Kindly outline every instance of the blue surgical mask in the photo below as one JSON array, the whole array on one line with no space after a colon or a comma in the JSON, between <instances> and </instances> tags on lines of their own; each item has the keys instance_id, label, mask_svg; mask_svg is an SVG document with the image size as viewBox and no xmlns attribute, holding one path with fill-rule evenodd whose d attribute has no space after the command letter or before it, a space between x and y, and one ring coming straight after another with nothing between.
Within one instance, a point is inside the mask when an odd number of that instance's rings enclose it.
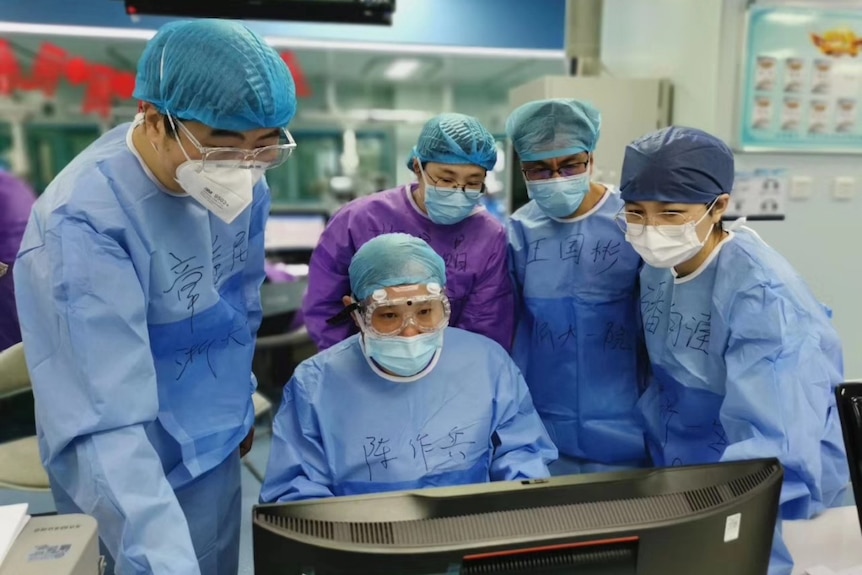
<instances>
[{"instance_id":1,"label":"blue surgical mask","mask_svg":"<svg viewBox=\"0 0 862 575\"><path fill-rule=\"evenodd\" d=\"M547 216L555 218L563 218L568 217L575 213L582 203L590 188L590 175L587 171L583 173L569 177L537 181L527 181L526 183L529 195Z\"/></svg>"},{"instance_id":2,"label":"blue surgical mask","mask_svg":"<svg viewBox=\"0 0 862 575\"><path fill-rule=\"evenodd\" d=\"M412 337L392 336L379 336L368 331L363 332L365 355L371 359L384 369L396 375L407 377L416 375L428 366L436 353L442 346L444 329L436 332L417 335Z\"/></svg>"},{"instance_id":3,"label":"blue surgical mask","mask_svg":"<svg viewBox=\"0 0 862 575\"><path fill-rule=\"evenodd\" d=\"M426 181L425 192L425 202L427 211L430 218L434 223L442 225L451 225L460 222L469 216L479 203L481 198L480 194L475 194L476 198L471 198L468 194L459 190L442 189L438 187L429 185Z\"/></svg>"}]
</instances>

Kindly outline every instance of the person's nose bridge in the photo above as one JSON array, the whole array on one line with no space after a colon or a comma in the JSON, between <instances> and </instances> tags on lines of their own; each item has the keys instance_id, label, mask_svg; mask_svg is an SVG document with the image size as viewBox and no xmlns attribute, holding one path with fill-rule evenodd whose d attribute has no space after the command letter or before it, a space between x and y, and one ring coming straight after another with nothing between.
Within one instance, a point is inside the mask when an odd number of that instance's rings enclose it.
<instances>
[{"instance_id":1,"label":"person's nose bridge","mask_svg":"<svg viewBox=\"0 0 862 575\"><path fill-rule=\"evenodd\" d=\"M401 330L400 335L404 337L411 337L419 334L420 333L411 315L408 321L405 321L405 324Z\"/></svg>"}]
</instances>

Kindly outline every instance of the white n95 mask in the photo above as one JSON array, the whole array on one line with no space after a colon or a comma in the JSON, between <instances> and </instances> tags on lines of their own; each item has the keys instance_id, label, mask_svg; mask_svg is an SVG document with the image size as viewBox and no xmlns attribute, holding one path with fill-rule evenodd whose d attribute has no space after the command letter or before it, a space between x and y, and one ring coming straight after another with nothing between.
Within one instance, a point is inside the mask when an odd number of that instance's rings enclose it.
<instances>
[{"instance_id":1,"label":"white n95 mask","mask_svg":"<svg viewBox=\"0 0 862 575\"><path fill-rule=\"evenodd\" d=\"M253 198L253 189L263 175L263 169L248 167L224 167L208 165L205 172L203 168L203 162L199 160L187 160L176 169L176 180L187 193L207 209L226 223L230 224L251 205Z\"/></svg>"},{"instance_id":2,"label":"white n95 mask","mask_svg":"<svg viewBox=\"0 0 862 575\"><path fill-rule=\"evenodd\" d=\"M698 254L705 244L705 239L701 240L697 233L697 222L689 222L683 225L663 226L654 226L639 224L627 224L626 239L647 264L656 268L671 268L686 262ZM713 226L706 235L708 238Z\"/></svg>"}]
</instances>

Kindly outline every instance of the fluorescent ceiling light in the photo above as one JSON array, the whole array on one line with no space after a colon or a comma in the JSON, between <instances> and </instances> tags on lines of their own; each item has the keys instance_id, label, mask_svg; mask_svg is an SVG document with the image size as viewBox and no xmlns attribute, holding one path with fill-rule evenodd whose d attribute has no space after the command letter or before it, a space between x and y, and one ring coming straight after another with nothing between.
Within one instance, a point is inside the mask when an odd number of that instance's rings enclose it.
<instances>
[{"instance_id":1,"label":"fluorescent ceiling light","mask_svg":"<svg viewBox=\"0 0 862 575\"><path fill-rule=\"evenodd\" d=\"M421 65L421 61L414 59L395 59L383 73L384 77L390 80L403 80L412 76L417 72Z\"/></svg>"},{"instance_id":2,"label":"fluorescent ceiling light","mask_svg":"<svg viewBox=\"0 0 862 575\"><path fill-rule=\"evenodd\" d=\"M384 122L415 123L420 124L424 123L434 115L429 111L397 109L355 109L347 110L342 113L300 109L298 116L301 120L329 122L331 121L342 122Z\"/></svg>"},{"instance_id":3,"label":"fluorescent ceiling light","mask_svg":"<svg viewBox=\"0 0 862 575\"><path fill-rule=\"evenodd\" d=\"M300 39L280 37L266 37L266 41L275 48L288 49L309 49L343 51L352 51L397 54L438 55L467 56L497 58L517 58L541 60L565 60L565 50L495 48L364 42L354 41L349 42L317 39ZM101 27L21 23L0 21L0 33L85 37L90 38L132 40L148 40L155 35L156 30Z\"/></svg>"}]
</instances>

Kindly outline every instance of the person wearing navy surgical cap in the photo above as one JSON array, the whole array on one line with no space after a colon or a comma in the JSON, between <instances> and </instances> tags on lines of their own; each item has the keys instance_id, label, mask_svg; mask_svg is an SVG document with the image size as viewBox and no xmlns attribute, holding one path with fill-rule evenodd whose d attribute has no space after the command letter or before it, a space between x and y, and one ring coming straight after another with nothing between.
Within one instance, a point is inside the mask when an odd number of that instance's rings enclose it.
<instances>
[{"instance_id":1,"label":"person wearing navy surgical cap","mask_svg":"<svg viewBox=\"0 0 862 575\"><path fill-rule=\"evenodd\" d=\"M361 331L302 363L284 389L284 398L273 425L273 444L260 499L265 503L433 487L548 477L547 465L558 455L534 407L524 380L506 351L498 344L484 336L448 326L452 306L445 292L447 282L445 262L426 242L408 234L377 235L357 250L349 266L349 293L343 294L343 315L354 320Z\"/></svg>"},{"instance_id":2,"label":"person wearing navy surgical cap","mask_svg":"<svg viewBox=\"0 0 862 575\"><path fill-rule=\"evenodd\" d=\"M786 471L780 502L780 519L807 519L839 503L848 481L848 470L833 389L844 380L841 342L831 323L831 312L819 303L806 284L786 260L748 228L734 224L725 230L722 224L734 178L734 159L731 150L719 139L695 128L669 127L636 140L625 149L621 188L625 209L618 218L629 242L646 263L640 275L643 326L653 377L638 406L647 430L647 443L656 466L692 465L757 458L778 457ZM779 520L769 571L771 575L791 574L792 560L781 538Z\"/></svg>"},{"instance_id":3,"label":"person wearing navy surgical cap","mask_svg":"<svg viewBox=\"0 0 862 575\"><path fill-rule=\"evenodd\" d=\"M644 377L645 362L639 325L637 279L642 260L626 242L614 219L624 205L618 193L609 186L591 181L595 149L600 135L601 115L592 105L571 98L534 101L515 109L505 127L521 162L522 171L531 201L511 216L508 232L511 270L515 285L518 316L513 356L525 376L537 408L562 456L551 467L552 474L561 475L639 467L646 465L643 429L636 420L635 407Z\"/></svg>"},{"instance_id":4,"label":"person wearing navy surgical cap","mask_svg":"<svg viewBox=\"0 0 862 575\"><path fill-rule=\"evenodd\" d=\"M513 333L513 294L506 263L506 236L504 226L479 204L486 193L485 177L497 162L496 142L488 130L474 117L450 113L434 117L425 124L408 161L408 167L416 174L418 182L353 200L342 208L331 218L310 260L309 285L302 309L307 329L318 350L323 350L347 338L357 330L351 323L335 324L330 321L342 308L341 298L349 288L348 266L355 251L367 241L383 233L400 232L423 238L445 260L449 276L447 291L452 307L451 325L490 337L509 350Z\"/></svg>"},{"instance_id":5,"label":"person wearing navy surgical cap","mask_svg":"<svg viewBox=\"0 0 862 575\"><path fill-rule=\"evenodd\" d=\"M17 259L14 278L25 353L35 392L40 450L59 513L82 512L97 518L101 541L118 574L199 575L236 575L238 568L240 512L240 457L251 448L256 381L251 370L256 334L261 321L260 287L264 279L264 228L271 200L264 172L284 162L295 146L286 128L296 113L295 83L280 56L245 26L229 21L197 20L167 24L149 41L139 61L135 95L143 104L139 117L104 134L59 173L35 205Z\"/></svg>"}]
</instances>

